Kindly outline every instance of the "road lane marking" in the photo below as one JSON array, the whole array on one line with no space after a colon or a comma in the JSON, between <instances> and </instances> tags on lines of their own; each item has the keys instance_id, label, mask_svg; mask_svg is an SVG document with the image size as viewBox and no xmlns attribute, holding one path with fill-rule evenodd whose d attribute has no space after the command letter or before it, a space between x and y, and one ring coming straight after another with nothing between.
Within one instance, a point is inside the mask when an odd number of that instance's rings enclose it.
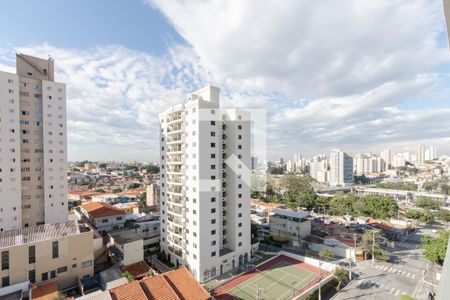
<instances>
[{"instance_id":1,"label":"road lane marking","mask_svg":"<svg viewBox=\"0 0 450 300\"><path fill-rule=\"evenodd\" d=\"M398 295L400 291L398 290L397 290L394 296L397 296Z\"/></svg>"},{"instance_id":2,"label":"road lane marking","mask_svg":"<svg viewBox=\"0 0 450 300\"><path fill-rule=\"evenodd\" d=\"M390 294L392 294L395 289L393 288L392 287L389 293Z\"/></svg>"}]
</instances>

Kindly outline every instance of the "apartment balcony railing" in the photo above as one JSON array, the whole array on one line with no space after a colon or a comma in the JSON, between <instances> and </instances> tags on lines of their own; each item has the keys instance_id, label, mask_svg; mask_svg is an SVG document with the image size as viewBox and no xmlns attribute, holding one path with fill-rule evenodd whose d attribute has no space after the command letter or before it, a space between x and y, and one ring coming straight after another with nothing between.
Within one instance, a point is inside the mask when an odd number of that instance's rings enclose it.
<instances>
[{"instance_id":1,"label":"apartment balcony railing","mask_svg":"<svg viewBox=\"0 0 450 300\"><path fill-rule=\"evenodd\" d=\"M167 134L172 134L170 135L177 134L181 133L182 129L181 123L179 124L169 125L167 129Z\"/></svg>"},{"instance_id":2,"label":"apartment balcony railing","mask_svg":"<svg viewBox=\"0 0 450 300\"><path fill-rule=\"evenodd\" d=\"M175 135L174 135L168 138L167 139L167 144L171 144L182 143L182 137L180 133Z\"/></svg>"},{"instance_id":3,"label":"apartment balcony railing","mask_svg":"<svg viewBox=\"0 0 450 300\"><path fill-rule=\"evenodd\" d=\"M171 145L173 146L169 146L167 149L167 153L169 153L167 154L174 153L180 152L181 154L182 149L181 145Z\"/></svg>"},{"instance_id":4,"label":"apartment balcony railing","mask_svg":"<svg viewBox=\"0 0 450 300\"><path fill-rule=\"evenodd\" d=\"M184 217L184 212L182 208L178 206L168 206L167 211Z\"/></svg>"},{"instance_id":5,"label":"apartment balcony railing","mask_svg":"<svg viewBox=\"0 0 450 300\"><path fill-rule=\"evenodd\" d=\"M166 159L167 163L172 164L178 164L176 163L180 164L182 163L182 159L181 155L171 155Z\"/></svg>"},{"instance_id":6,"label":"apartment balcony railing","mask_svg":"<svg viewBox=\"0 0 450 300\"><path fill-rule=\"evenodd\" d=\"M177 114L173 114L166 119L167 124L171 124L173 123L180 122L182 121L182 117L181 113L175 113Z\"/></svg>"},{"instance_id":7,"label":"apartment balcony railing","mask_svg":"<svg viewBox=\"0 0 450 300\"><path fill-rule=\"evenodd\" d=\"M170 251L177 256L183 259L184 258L182 250L176 247L172 244L169 244L168 248L169 250Z\"/></svg>"},{"instance_id":8,"label":"apartment balcony railing","mask_svg":"<svg viewBox=\"0 0 450 300\"><path fill-rule=\"evenodd\" d=\"M167 197L167 202L170 203L180 205L184 205L185 203L184 198L182 197L177 196Z\"/></svg>"}]
</instances>

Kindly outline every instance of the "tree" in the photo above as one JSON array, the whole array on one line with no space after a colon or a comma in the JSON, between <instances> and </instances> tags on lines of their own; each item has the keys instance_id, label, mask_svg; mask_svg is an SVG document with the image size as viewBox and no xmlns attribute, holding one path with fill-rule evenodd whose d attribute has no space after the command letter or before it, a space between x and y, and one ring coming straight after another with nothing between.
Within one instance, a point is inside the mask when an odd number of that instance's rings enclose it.
<instances>
[{"instance_id":1,"label":"tree","mask_svg":"<svg viewBox=\"0 0 450 300\"><path fill-rule=\"evenodd\" d=\"M106 192L101 188L97 188L99 189L95 189L95 192L104 193Z\"/></svg>"},{"instance_id":2,"label":"tree","mask_svg":"<svg viewBox=\"0 0 450 300\"><path fill-rule=\"evenodd\" d=\"M99 168L104 169L107 167L107 163L100 163L99 166Z\"/></svg>"},{"instance_id":3,"label":"tree","mask_svg":"<svg viewBox=\"0 0 450 300\"><path fill-rule=\"evenodd\" d=\"M348 271L342 268L337 268L334 273L334 277L338 283L337 288L336 286L336 291L339 292L342 283L348 280Z\"/></svg>"},{"instance_id":4,"label":"tree","mask_svg":"<svg viewBox=\"0 0 450 300\"><path fill-rule=\"evenodd\" d=\"M160 172L160 168L156 165L150 165L146 166L142 169L146 170L147 173L154 174L158 174Z\"/></svg>"},{"instance_id":5,"label":"tree","mask_svg":"<svg viewBox=\"0 0 450 300\"><path fill-rule=\"evenodd\" d=\"M440 208L437 215L437 218L446 222L450 222L450 211L446 209Z\"/></svg>"},{"instance_id":6,"label":"tree","mask_svg":"<svg viewBox=\"0 0 450 300\"><path fill-rule=\"evenodd\" d=\"M311 178L307 177L301 177L293 175L289 175L283 177L280 184L285 191L285 200L287 205L291 208L304 207L310 210L314 207L315 200L317 196L311 184Z\"/></svg>"},{"instance_id":7,"label":"tree","mask_svg":"<svg viewBox=\"0 0 450 300\"><path fill-rule=\"evenodd\" d=\"M319 255L320 259L326 261L327 261L331 260L334 256L333 252L329 249L322 249L321 251L320 249Z\"/></svg>"},{"instance_id":8,"label":"tree","mask_svg":"<svg viewBox=\"0 0 450 300\"><path fill-rule=\"evenodd\" d=\"M415 205L422 208L427 209L433 210L437 210L441 207L443 203L441 201L430 199L432 198L424 197L420 197L415 201Z\"/></svg>"},{"instance_id":9,"label":"tree","mask_svg":"<svg viewBox=\"0 0 450 300\"><path fill-rule=\"evenodd\" d=\"M362 239L360 243L359 248L364 251L375 257L376 259L385 261L389 259L389 253L382 248L380 241L382 240L380 232L379 232L375 230L370 230L372 231L367 231L363 233Z\"/></svg>"},{"instance_id":10,"label":"tree","mask_svg":"<svg viewBox=\"0 0 450 300\"><path fill-rule=\"evenodd\" d=\"M416 191L418 187L417 184L415 184L411 182L385 182L381 183L377 183L376 187L385 189L389 189L404 190Z\"/></svg>"},{"instance_id":11,"label":"tree","mask_svg":"<svg viewBox=\"0 0 450 300\"><path fill-rule=\"evenodd\" d=\"M139 199L142 201L146 201L147 197L147 193L145 192L144 192L140 194Z\"/></svg>"},{"instance_id":12,"label":"tree","mask_svg":"<svg viewBox=\"0 0 450 300\"><path fill-rule=\"evenodd\" d=\"M127 271L123 273L122 272L122 277L126 278L129 283L134 281L135 280L134 276Z\"/></svg>"},{"instance_id":13,"label":"tree","mask_svg":"<svg viewBox=\"0 0 450 300\"><path fill-rule=\"evenodd\" d=\"M385 219L394 216L398 208L397 204L395 200L389 197L384 197L369 195L364 197L364 203L365 211L364 215L367 215L371 217Z\"/></svg>"},{"instance_id":14,"label":"tree","mask_svg":"<svg viewBox=\"0 0 450 300\"><path fill-rule=\"evenodd\" d=\"M424 255L430 262L438 264L442 266L444 261L447 248L448 242L450 235L450 231L440 230L438 232L438 237L435 238L430 236L423 236L421 246L424 250Z\"/></svg>"},{"instance_id":15,"label":"tree","mask_svg":"<svg viewBox=\"0 0 450 300\"><path fill-rule=\"evenodd\" d=\"M126 188L131 189L136 189L140 187L141 185L138 183L133 183L127 186L129 187Z\"/></svg>"},{"instance_id":16,"label":"tree","mask_svg":"<svg viewBox=\"0 0 450 300\"><path fill-rule=\"evenodd\" d=\"M119 193L123 191L121 188L114 188L113 190L112 188L112 193L115 193L113 194L118 193Z\"/></svg>"}]
</instances>

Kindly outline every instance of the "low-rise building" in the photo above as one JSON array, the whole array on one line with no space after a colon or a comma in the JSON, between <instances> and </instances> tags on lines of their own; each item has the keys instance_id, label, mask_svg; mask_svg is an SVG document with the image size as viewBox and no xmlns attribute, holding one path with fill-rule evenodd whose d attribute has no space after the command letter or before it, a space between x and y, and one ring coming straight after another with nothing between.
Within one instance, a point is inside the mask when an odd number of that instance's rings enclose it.
<instances>
[{"instance_id":1,"label":"low-rise building","mask_svg":"<svg viewBox=\"0 0 450 300\"><path fill-rule=\"evenodd\" d=\"M306 211L296 211L276 209L271 211L269 215L269 220L270 234L274 240L283 241L289 241L298 244L301 239L311 234L311 221L309 218L309 213Z\"/></svg>"},{"instance_id":2,"label":"low-rise building","mask_svg":"<svg viewBox=\"0 0 450 300\"><path fill-rule=\"evenodd\" d=\"M275 209L283 209L287 206L283 204L266 202L253 199L251 201L251 208L257 215L267 217L269 213Z\"/></svg>"},{"instance_id":3,"label":"low-rise building","mask_svg":"<svg viewBox=\"0 0 450 300\"><path fill-rule=\"evenodd\" d=\"M125 213L121 210L104 203L98 202L91 202L81 206L76 212L84 216L98 231L103 232L108 232L112 230L120 229L124 227L125 219Z\"/></svg>"},{"instance_id":4,"label":"low-rise building","mask_svg":"<svg viewBox=\"0 0 450 300\"><path fill-rule=\"evenodd\" d=\"M68 221L68 222L56 224L49 224L0 232L0 239L1 265L0 275L2 287L29 281L29 282L38 284L50 281L56 281L59 289L63 289L77 285L79 279L93 275L93 233L88 227L79 225L76 221Z\"/></svg>"},{"instance_id":5,"label":"low-rise building","mask_svg":"<svg viewBox=\"0 0 450 300\"><path fill-rule=\"evenodd\" d=\"M118 230L112 231L108 233L110 240L107 246L109 250L111 256L119 265L123 266L127 266L144 260L144 248L143 239L136 233L134 229L124 228Z\"/></svg>"},{"instance_id":6,"label":"low-rise building","mask_svg":"<svg viewBox=\"0 0 450 300\"><path fill-rule=\"evenodd\" d=\"M159 207L160 203L160 188L158 183L153 183L147 186L146 195L146 205L150 207Z\"/></svg>"},{"instance_id":7,"label":"low-rise building","mask_svg":"<svg viewBox=\"0 0 450 300\"><path fill-rule=\"evenodd\" d=\"M137 202L130 202L126 203L117 203L112 206L121 210L126 214L139 213L139 203Z\"/></svg>"}]
</instances>

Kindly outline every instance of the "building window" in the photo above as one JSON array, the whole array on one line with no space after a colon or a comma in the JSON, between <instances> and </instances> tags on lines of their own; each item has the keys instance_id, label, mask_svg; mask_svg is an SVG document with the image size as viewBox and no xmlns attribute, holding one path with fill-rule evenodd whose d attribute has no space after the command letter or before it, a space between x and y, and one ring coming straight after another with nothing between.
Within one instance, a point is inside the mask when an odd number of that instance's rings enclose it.
<instances>
[{"instance_id":1,"label":"building window","mask_svg":"<svg viewBox=\"0 0 450 300\"><path fill-rule=\"evenodd\" d=\"M242 242L239 242L238 245L240 248L242 246Z\"/></svg>"},{"instance_id":2,"label":"building window","mask_svg":"<svg viewBox=\"0 0 450 300\"><path fill-rule=\"evenodd\" d=\"M42 273L41 276L41 281L47 281L48 279L48 272L44 272L46 273Z\"/></svg>"},{"instance_id":3,"label":"building window","mask_svg":"<svg viewBox=\"0 0 450 300\"><path fill-rule=\"evenodd\" d=\"M89 261L85 261L81 263L81 268L85 268L90 267L92 266L92 262L90 259Z\"/></svg>"},{"instance_id":4,"label":"building window","mask_svg":"<svg viewBox=\"0 0 450 300\"><path fill-rule=\"evenodd\" d=\"M211 164L211 169L215 169L216 166L213 164L212 166Z\"/></svg>"},{"instance_id":5,"label":"building window","mask_svg":"<svg viewBox=\"0 0 450 300\"><path fill-rule=\"evenodd\" d=\"M215 235L216 234L216 230L212 230L211 233L211 235Z\"/></svg>"},{"instance_id":6,"label":"building window","mask_svg":"<svg viewBox=\"0 0 450 300\"><path fill-rule=\"evenodd\" d=\"M35 263L36 254L35 252L36 250L34 245L30 246L29 245L29 250L28 254L29 264L31 264Z\"/></svg>"},{"instance_id":7,"label":"building window","mask_svg":"<svg viewBox=\"0 0 450 300\"><path fill-rule=\"evenodd\" d=\"M214 198L213 196L211 199L211 202L215 202L216 200L215 196Z\"/></svg>"},{"instance_id":8,"label":"building window","mask_svg":"<svg viewBox=\"0 0 450 300\"><path fill-rule=\"evenodd\" d=\"M57 269L58 274L61 273L63 273L67 271L67 266L63 266L65 267L61 267Z\"/></svg>"},{"instance_id":9,"label":"building window","mask_svg":"<svg viewBox=\"0 0 450 300\"><path fill-rule=\"evenodd\" d=\"M9 276L4 276L6 277L2 277L2 287L6 287L9 286L10 282L9 280Z\"/></svg>"},{"instance_id":10,"label":"building window","mask_svg":"<svg viewBox=\"0 0 450 300\"><path fill-rule=\"evenodd\" d=\"M215 137L215 132L212 132L210 133L212 137Z\"/></svg>"},{"instance_id":11,"label":"building window","mask_svg":"<svg viewBox=\"0 0 450 300\"><path fill-rule=\"evenodd\" d=\"M56 270L52 270L51 272L50 270L50 278L52 279L56 277Z\"/></svg>"},{"instance_id":12,"label":"building window","mask_svg":"<svg viewBox=\"0 0 450 300\"><path fill-rule=\"evenodd\" d=\"M211 158L215 158L215 154L213 152L211 155Z\"/></svg>"},{"instance_id":13,"label":"building window","mask_svg":"<svg viewBox=\"0 0 450 300\"><path fill-rule=\"evenodd\" d=\"M216 245L216 241L214 239L211 243L211 246L215 246Z\"/></svg>"},{"instance_id":14,"label":"building window","mask_svg":"<svg viewBox=\"0 0 450 300\"><path fill-rule=\"evenodd\" d=\"M211 222L211 224L215 224L216 223L216 219L212 219Z\"/></svg>"},{"instance_id":15,"label":"building window","mask_svg":"<svg viewBox=\"0 0 450 300\"><path fill-rule=\"evenodd\" d=\"M239 212L238 217L242 217L242 213L240 213Z\"/></svg>"},{"instance_id":16,"label":"building window","mask_svg":"<svg viewBox=\"0 0 450 300\"><path fill-rule=\"evenodd\" d=\"M211 253L212 258L213 257L216 256L216 252L214 251L212 252Z\"/></svg>"},{"instance_id":17,"label":"building window","mask_svg":"<svg viewBox=\"0 0 450 300\"><path fill-rule=\"evenodd\" d=\"M28 279L31 283L35 283L36 281L36 272L35 270L32 270L28 271Z\"/></svg>"},{"instance_id":18,"label":"building window","mask_svg":"<svg viewBox=\"0 0 450 300\"><path fill-rule=\"evenodd\" d=\"M211 210L211 213L215 213L216 211L215 207L214 209L213 207Z\"/></svg>"},{"instance_id":19,"label":"building window","mask_svg":"<svg viewBox=\"0 0 450 300\"><path fill-rule=\"evenodd\" d=\"M2 251L1 254L1 260L2 266L2 270L8 270L9 268L9 251Z\"/></svg>"},{"instance_id":20,"label":"building window","mask_svg":"<svg viewBox=\"0 0 450 300\"><path fill-rule=\"evenodd\" d=\"M213 127L215 125L215 121L212 121L210 122Z\"/></svg>"},{"instance_id":21,"label":"building window","mask_svg":"<svg viewBox=\"0 0 450 300\"><path fill-rule=\"evenodd\" d=\"M242 207L242 203L239 203L238 206L238 208L241 208Z\"/></svg>"},{"instance_id":22,"label":"building window","mask_svg":"<svg viewBox=\"0 0 450 300\"><path fill-rule=\"evenodd\" d=\"M215 148L215 143L211 143L211 147L214 148Z\"/></svg>"},{"instance_id":23,"label":"building window","mask_svg":"<svg viewBox=\"0 0 450 300\"><path fill-rule=\"evenodd\" d=\"M242 232L239 232L238 235L238 237L242 237Z\"/></svg>"},{"instance_id":24,"label":"building window","mask_svg":"<svg viewBox=\"0 0 450 300\"><path fill-rule=\"evenodd\" d=\"M52 258L54 259L59 257L59 248L58 241L53 241L52 244Z\"/></svg>"},{"instance_id":25,"label":"building window","mask_svg":"<svg viewBox=\"0 0 450 300\"><path fill-rule=\"evenodd\" d=\"M238 129L241 130L242 129L242 125L238 125Z\"/></svg>"},{"instance_id":26,"label":"building window","mask_svg":"<svg viewBox=\"0 0 450 300\"><path fill-rule=\"evenodd\" d=\"M238 223L238 227L242 227L242 223Z\"/></svg>"},{"instance_id":27,"label":"building window","mask_svg":"<svg viewBox=\"0 0 450 300\"><path fill-rule=\"evenodd\" d=\"M104 219L102 219L102 223L108 223L108 219L106 218Z\"/></svg>"}]
</instances>

